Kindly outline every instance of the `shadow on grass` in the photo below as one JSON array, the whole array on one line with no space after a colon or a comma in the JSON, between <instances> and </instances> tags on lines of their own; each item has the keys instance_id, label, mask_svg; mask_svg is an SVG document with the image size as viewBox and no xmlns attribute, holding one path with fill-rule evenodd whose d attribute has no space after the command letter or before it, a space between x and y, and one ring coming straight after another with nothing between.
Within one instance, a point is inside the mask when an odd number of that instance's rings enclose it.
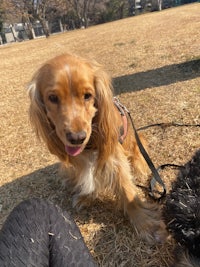
<instances>
[{"instance_id":1,"label":"shadow on grass","mask_svg":"<svg viewBox=\"0 0 200 267\"><path fill-rule=\"evenodd\" d=\"M0 204L2 208L0 212L0 229L2 224L13 209L16 206L23 200L35 197L46 199L59 206L65 211L70 213L80 228L86 233L87 239L87 245L90 251L93 251L92 255L99 266L115 266L116 261L121 267L126 260L128 266L132 266L132 262L135 257L134 249L132 252L126 247L125 243L121 241L127 238L128 242L134 243L135 238L134 231L127 218L125 218L123 212L116 209L114 201L107 199L105 201L95 200L92 205L78 212L72 209L72 194L69 188L64 188L64 187L59 179L59 164L55 164L35 171L29 174L15 179L15 180L0 187ZM136 266L138 266L137 261L141 260L136 258Z\"/></svg>"},{"instance_id":2,"label":"shadow on grass","mask_svg":"<svg viewBox=\"0 0 200 267\"><path fill-rule=\"evenodd\" d=\"M28 198L35 197L39 197L47 199L49 198L53 198L55 194L59 191L57 179L58 177L58 168L59 164L54 164L41 169L35 171L29 174L16 178L13 182L7 183L0 187L0 204L2 208L0 214L0 222L4 221L4 216L7 216L10 211L20 202Z\"/></svg>"},{"instance_id":3,"label":"shadow on grass","mask_svg":"<svg viewBox=\"0 0 200 267\"><path fill-rule=\"evenodd\" d=\"M163 86L196 78L200 76L200 59L196 59L178 64L174 64L155 69L123 76L119 77L113 79L115 91L116 95L117 94L134 91L142 90L148 88Z\"/></svg>"},{"instance_id":4,"label":"shadow on grass","mask_svg":"<svg viewBox=\"0 0 200 267\"><path fill-rule=\"evenodd\" d=\"M116 228L123 236L123 230L125 227L129 234L132 232L132 228L128 220L124 217L122 212L115 209L115 202L108 200L103 201L96 200L88 207L79 211L72 208L72 193L70 188L63 186L60 178L59 169L59 164L54 164L17 178L15 180L0 187L0 228L14 207L18 205L22 201L34 197L50 200L54 204L59 206L62 210L70 213L80 227L85 227L84 224L96 224L101 225L101 229L98 230L94 228L92 232L90 227L91 234L91 238L89 238L89 247L94 253L94 257L97 262L101 262L102 260L101 255L103 251L109 255L108 246L105 241L109 244L110 248L114 246L116 237ZM105 259L109 262L109 258Z\"/></svg>"},{"instance_id":5,"label":"shadow on grass","mask_svg":"<svg viewBox=\"0 0 200 267\"><path fill-rule=\"evenodd\" d=\"M20 177L9 183L7 183L0 187L0 204L1 208L0 213L0 226L4 220L14 207L22 201L26 199L34 197L46 199L59 206L63 209L73 214L80 222L83 218L84 221L89 221L92 215L93 217L98 218L100 222L105 220L108 216L104 217L103 213L107 211L113 216L115 213L114 208L115 202L111 200L107 199L103 202L99 200L94 200L88 208L84 209L84 208L79 211L72 207L72 201L73 193L71 189L64 181L64 177L62 178L59 171L59 163L57 163L35 171L29 174ZM116 213L118 214L117 208Z\"/></svg>"}]
</instances>

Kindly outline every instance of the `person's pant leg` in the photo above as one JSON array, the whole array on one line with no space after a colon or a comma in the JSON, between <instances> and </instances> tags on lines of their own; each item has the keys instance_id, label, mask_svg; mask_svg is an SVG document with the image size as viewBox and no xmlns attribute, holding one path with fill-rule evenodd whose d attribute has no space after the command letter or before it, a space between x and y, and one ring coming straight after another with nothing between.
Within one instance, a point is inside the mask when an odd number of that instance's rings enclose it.
<instances>
[{"instance_id":1,"label":"person's pant leg","mask_svg":"<svg viewBox=\"0 0 200 267\"><path fill-rule=\"evenodd\" d=\"M47 267L45 266L53 267L92 266L96 266L84 242L80 232L77 226L71 218L68 213L63 213L60 209L49 202L41 199L30 199L19 204L9 215L0 232L0 266L5 267Z\"/></svg>"}]
</instances>

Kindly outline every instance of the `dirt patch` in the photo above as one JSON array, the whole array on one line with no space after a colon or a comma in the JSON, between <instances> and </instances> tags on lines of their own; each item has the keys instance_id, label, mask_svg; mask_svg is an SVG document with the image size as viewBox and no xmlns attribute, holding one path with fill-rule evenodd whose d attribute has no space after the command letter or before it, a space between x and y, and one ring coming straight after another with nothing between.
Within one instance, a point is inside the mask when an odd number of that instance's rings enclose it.
<instances>
[{"instance_id":1,"label":"dirt patch","mask_svg":"<svg viewBox=\"0 0 200 267\"><path fill-rule=\"evenodd\" d=\"M137 266L153 267L168 266L174 241L169 240L167 244L158 246L149 246L136 238L132 228L123 214L115 209L115 205L111 198L106 198L104 202L96 201L90 209L77 213L71 209L71 194L69 189L63 187L59 179L57 159L48 152L44 144L37 141L29 123L28 114L29 100L27 96L26 87L34 72L44 61L60 53L71 52L86 57L94 58L101 63L114 79L116 91L122 101L131 112L134 121L137 128L151 124L163 122L175 122L185 124L200 124L200 49L199 42L200 38L199 3L147 14L106 24L53 36L47 39L39 39L0 47L0 68L1 100L0 104L1 124L0 137L1 145L0 154L1 158L0 173L0 224L2 224L12 208L22 200L34 196L48 198L63 208L72 212L90 250L100 266ZM166 163L185 164L200 146L200 129L196 127L154 127L145 130L150 148L150 154L156 166ZM162 174L168 190L178 171L168 169ZM149 181L139 181L146 186Z\"/></svg>"}]
</instances>

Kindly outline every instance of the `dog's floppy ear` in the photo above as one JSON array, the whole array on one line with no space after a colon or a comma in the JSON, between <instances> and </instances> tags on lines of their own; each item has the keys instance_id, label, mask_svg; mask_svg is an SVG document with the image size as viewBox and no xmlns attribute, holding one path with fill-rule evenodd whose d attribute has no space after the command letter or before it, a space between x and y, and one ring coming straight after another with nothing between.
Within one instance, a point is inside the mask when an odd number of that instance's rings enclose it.
<instances>
[{"instance_id":1,"label":"dog's floppy ear","mask_svg":"<svg viewBox=\"0 0 200 267\"><path fill-rule=\"evenodd\" d=\"M30 99L30 103L29 114L31 123L39 139L41 137L47 145L49 150L52 154L54 154L59 157L59 159L63 161L67 161L67 155L65 152L64 146L58 137L57 138L56 132L53 125L48 118L46 114L46 109L39 89L39 85L38 81L40 76L38 71L34 76L31 82L28 87L28 90Z\"/></svg>"},{"instance_id":2,"label":"dog's floppy ear","mask_svg":"<svg viewBox=\"0 0 200 267\"><path fill-rule=\"evenodd\" d=\"M115 118L116 114L115 106L113 104L113 90L110 77L100 66L96 65L94 74L95 80L95 86L96 94L95 105L97 109L97 114L95 119L95 123L97 124L98 129L98 133L96 137L98 150L99 150L99 155L100 161L105 163L109 155L112 154L115 148L118 141L118 127L115 122Z\"/></svg>"}]
</instances>

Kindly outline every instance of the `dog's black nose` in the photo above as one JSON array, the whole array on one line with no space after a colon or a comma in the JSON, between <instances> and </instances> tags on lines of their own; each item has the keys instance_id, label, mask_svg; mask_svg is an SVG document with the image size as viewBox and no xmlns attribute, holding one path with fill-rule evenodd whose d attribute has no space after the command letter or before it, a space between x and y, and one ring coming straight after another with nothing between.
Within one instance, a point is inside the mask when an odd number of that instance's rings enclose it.
<instances>
[{"instance_id":1,"label":"dog's black nose","mask_svg":"<svg viewBox=\"0 0 200 267\"><path fill-rule=\"evenodd\" d=\"M74 145L79 145L83 143L86 137L86 133L85 131L81 131L79 132L70 132L66 133L66 137L69 142Z\"/></svg>"}]
</instances>

